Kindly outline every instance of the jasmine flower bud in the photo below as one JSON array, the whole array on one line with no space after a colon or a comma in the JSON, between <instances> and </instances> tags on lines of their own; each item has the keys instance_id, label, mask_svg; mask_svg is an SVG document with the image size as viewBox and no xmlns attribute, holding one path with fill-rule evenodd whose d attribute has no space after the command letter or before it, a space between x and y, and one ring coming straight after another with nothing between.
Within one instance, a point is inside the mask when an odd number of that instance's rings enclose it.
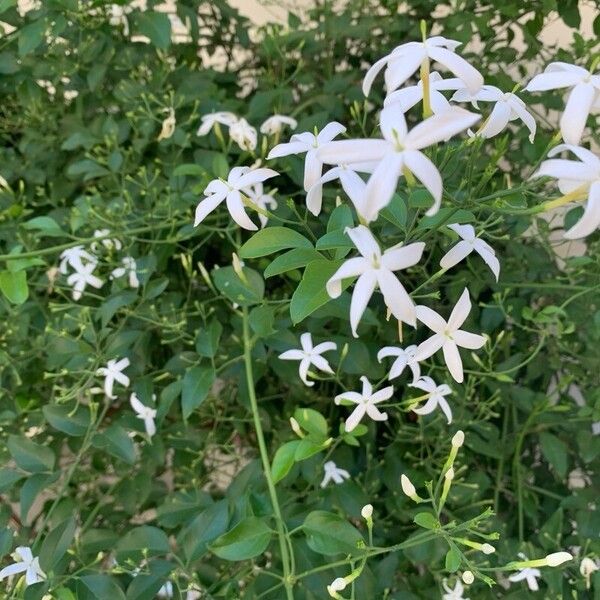
<instances>
[{"instance_id":1,"label":"jasmine flower bud","mask_svg":"<svg viewBox=\"0 0 600 600\"><path fill-rule=\"evenodd\" d=\"M465 584L469 585L473 583L474 581L474 576L472 572L470 571L465 571L462 575L462 579Z\"/></svg>"}]
</instances>

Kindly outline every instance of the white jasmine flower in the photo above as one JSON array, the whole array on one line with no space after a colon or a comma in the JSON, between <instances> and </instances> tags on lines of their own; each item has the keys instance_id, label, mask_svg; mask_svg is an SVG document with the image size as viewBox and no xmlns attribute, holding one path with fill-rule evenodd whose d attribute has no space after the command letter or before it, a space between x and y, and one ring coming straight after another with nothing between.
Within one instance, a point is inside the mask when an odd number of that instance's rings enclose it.
<instances>
[{"instance_id":1,"label":"white jasmine flower","mask_svg":"<svg viewBox=\"0 0 600 600\"><path fill-rule=\"evenodd\" d=\"M72 287L72 297L76 302L80 299L84 290L89 285L99 290L103 286L104 282L92 273L96 267L96 263L88 263L82 266L67 278L67 284Z\"/></svg>"},{"instance_id":2,"label":"white jasmine flower","mask_svg":"<svg viewBox=\"0 0 600 600\"><path fill-rule=\"evenodd\" d=\"M560 129L564 140L567 144L578 145L581 139L589 113L600 94L600 73L591 73L583 67L562 62L553 62L547 66L544 72L535 76L524 89L529 92L545 91L554 89L571 88L563 114L560 121Z\"/></svg>"},{"instance_id":3,"label":"white jasmine flower","mask_svg":"<svg viewBox=\"0 0 600 600\"><path fill-rule=\"evenodd\" d=\"M373 82L378 73L386 66L385 79L387 93L394 91L402 85L421 65L426 60L434 61L445 67L460 79L473 94L482 86L484 81L482 75L464 59L454 52L461 43L441 36L434 36L422 42L408 42L397 47L388 55L374 63L367 72L363 81L363 93L368 96Z\"/></svg>"},{"instance_id":4,"label":"white jasmine flower","mask_svg":"<svg viewBox=\"0 0 600 600\"><path fill-rule=\"evenodd\" d=\"M106 367L97 368L96 375L105 377L104 386L104 391L106 396L111 399L117 398L117 396L113 394L113 388L115 381L126 387L128 387L130 383L129 377L122 372L125 369L131 364L128 358L124 358L119 360L115 359L110 359L107 363Z\"/></svg>"},{"instance_id":5,"label":"white jasmine flower","mask_svg":"<svg viewBox=\"0 0 600 600\"><path fill-rule=\"evenodd\" d=\"M442 583L445 592L442 597L443 600L470 600L463 596L464 591L464 587L460 579L457 579L455 585L453 589L448 586L446 578Z\"/></svg>"},{"instance_id":6,"label":"white jasmine flower","mask_svg":"<svg viewBox=\"0 0 600 600\"><path fill-rule=\"evenodd\" d=\"M451 105L441 91L452 90L457 90L463 88L464 84L460 79L456 78L443 79L438 72L432 71L429 76L429 96L431 108L434 114L439 114L451 107ZM408 86L395 91L388 95L385 99L384 106L395 104L399 105L402 111L406 113L417 104L423 100L423 84L421 80L414 86Z\"/></svg>"},{"instance_id":7,"label":"white jasmine flower","mask_svg":"<svg viewBox=\"0 0 600 600\"><path fill-rule=\"evenodd\" d=\"M16 562L0 570L0 581L15 574L25 573L25 582L27 586L40 582L46 579L46 575L39 565L39 558L33 556L31 548L21 546L16 548L13 557Z\"/></svg>"},{"instance_id":8,"label":"white jasmine flower","mask_svg":"<svg viewBox=\"0 0 600 600\"><path fill-rule=\"evenodd\" d=\"M83 270L86 263L96 265L98 261L97 257L85 250L83 246L79 245L64 250L60 255L59 272L66 275L68 271L68 266L71 266L76 271Z\"/></svg>"},{"instance_id":9,"label":"white jasmine flower","mask_svg":"<svg viewBox=\"0 0 600 600\"><path fill-rule=\"evenodd\" d=\"M301 154L306 153L305 159L304 178L304 189L307 193L314 184L318 182L321 177L322 173L323 164L317 153L319 148L324 144L330 142L338 135L346 131L346 128L338 122L333 122L326 125L317 135L307 132L292 135L289 142L280 144L274 147L269 153L267 157L268 160L285 156ZM321 203L320 190L317 189L316 196L313 200L313 204L320 211Z\"/></svg>"},{"instance_id":10,"label":"white jasmine flower","mask_svg":"<svg viewBox=\"0 0 600 600\"><path fill-rule=\"evenodd\" d=\"M420 415L424 415L432 413L438 406L446 416L448 424L452 423L452 411L445 397L453 392L447 384L442 384L438 386L432 378L428 376L422 376L418 381L408 385L420 389L428 393L428 397L425 404L421 408L411 409L416 413Z\"/></svg>"},{"instance_id":11,"label":"white jasmine flower","mask_svg":"<svg viewBox=\"0 0 600 600\"><path fill-rule=\"evenodd\" d=\"M357 405L345 423L345 432L352 432L366 414L375 421L385 421L388 417L387 413L380 411L375 405L389 399L393 394L393 386L389 386L373 393L372 386L367 377L363 376L359 379L362 381L362 392L360 393L351 391L340 394L335 397L334 402L338 405L343 401L348 401Z\"/></svg>"},{"instance_id":12,"label":"white jasmine flower","mask_svg":"<svg viewBox=\"0 0 600 600\"><path fill-rule=\"evenodd\" d=\"M100 244L105 248L110 251L114 249L117 250L122 250L122 244L120 240L114 238L104 237L110 234L110 229L100 229L94 231L94 238L103 238L90 244L90 248L93 252L97 252L100 248Z\"/></svg>"},{"instance_id":13,"label":"white jasmine flower","mask_svg":"<svg viewBox=\"0 0 600 600\"><path fill-rule=\"evenodd\" d=\"M533 177L549 176L557 179L558 189L565 195L573 194L573 200L587 198L587 203L583 214L579 221L563 235L568 239L576 239L584 237L594 232L600 225L600 159L589 150L576 146L565 144L561 144L552 149L548 154L550 158L565 150L572 152L579 160L553 159L543 161Z\"/></svg>"},{"instance_id":14,"label":"white jasmine flower","mask_svg":"<svg viewBox=\"0 0 600 600\"><path fill-rule=\"evenodd\" d=\"M425 244L421 241L404 246L398 245L388 249L382 254L379 245L368 228L363 225L352 228L346 228L345 232L351 239L361 256L348 259L334 274L325 285L330 298L338 298L342 291L342 280L359 276L353 290L350 311L350 320L353 336L358 337L356 330L362 315L376 287L380 289L386 305L397 320L416 326L415 307L404 287L393 272L413 266L420 260Z\"/></svg>"},{"instance_id":15,"label":"white jasmine flower","mask_svg":"<svg viewBox=\"0 0 600 600\"><path fill-rule=\"evenodd\" d=\"M176 124L176 119L174 109L171 107L164 110L169 114L163 121L162 125L161 130L157 139L159 141L165 139L169 139L173 134L175 130Z\"/></svg>"},{"instance_id":16,"label":"white jasmine flower","mask_svg":"<svg viewBox=\"0 0 600 600\"><path fill-rule=\"evenodd\" d=\"M539 569L527 567L520 570L520 571L509 576L508 579L511 582L519 582L525 580L528 586L531 591L538 591L539 587L537 579L541 577L541 573Z\"/></svg>"},{"instance_id":17,"label":"white jasmine flower","mask_svg":"<svg viewBox=\"0 0 600 600\"><path fill-rule=\"evenodd\" d=\"M158 590L157 594L157 598L173 598L173 586L172 582L168 581Z\"/></svg>"},{"instance_id":18,"label":"white jasmine flower","mask_svg":"<svg viewBox=\"0 0 600 600\"><path fill-rule=\"evenodd\" d=\"M439 349L443 350L444 359L453 378L460 384L463 380L463 372L462 361L457 347L461 347L473 350L481 348L487 342L485 337L459 329L468 316L471 309L471 304L468 291L466 287L451 313L450 317L447 322L436 312L425 306L421 305L416 307L416 317L436 333L417 347L417 360L422 361L436 353Z\"/></svg>"},{"instance_id":19,"label":"white jasmine flower","mask_svg":"<svg viewBox=\"0 0 600 600\"><path fill-rule=\"evenodd\" d=\"M597 562L592 559L588 557L584 557L581 561L579 570L581 574L584 578L586 582L586 589L589 589L591 584L591 578L594 572L598 570L599 566Z\"/></svg>"},{"instance_id":20,"label":"white jasmine flower","mask_svg":"<svg viewBox=\"0 0 600 600\"><path fill-rule=\"evenodd\" d=\"M363 215L367 223L377 219L379 211L389 203L396 189L399 177L409 171L424 185L434 198L434 204L425 214L432 215L438 211L442 195L442 179L436 167L421 150L440 141L445 140L470 127L481 117L459 107L452 107L423 121L409 132L403 112L399 106L393 104L380 111L380 128L384 139L356 139L330 142L322 146L318 151L318 156L323 163L336 165L346 164L353 168L354 163L378 162L366 186Z\"/></svg>"},{"instance_id":21,"label":"white jasmine flower","mask_svg":"<svg viewBox=\"0 0 600 600\"><path fill-rule=\"evenodd\" d=\"M129 280L129 286L132 288L138 288L140 284L139 280L137 276L136 268L137 268L135 259L130 256L125 256L122 260L123 267L118 267L113 270L111 274L111 278L119 278L127 275Z\"/></svg>"},{"instance_id":22,"label":"white jasmine flower","mask_svg":"<svg viewBox=\"0 0 600 600\"><path fill-rule=\"evenodd\" d=\"M331 584L327 586L327 590L331 598L341 598L337 592L342 591L347 587L347 585L345 578L338 577Z\"/></svg>"},{"instance_id":23,"label":"white jasmine flower","mask_svg":"<svg viewBox=\"0 0 600 600\"><path fill-rule=\"evenodd\" d=\"M156 433L155 418L157 413L156 409L153 409L143 404L139 399L135 393L132 393L130 397L130 404L136 413L137 418L142 419L147 433L150 438Z\"/></svg>"},{"instance_id":24,"label":"white jasmine flower","mask_svg":"<svg viewBox=\"0 0 600 600\"><path fill-rule=\"evenodd\" d=\"M194 227L204 220L209 213L225 200L228 209L234 221L241 227L248 230L258 230L257 226L251 221L245 211L242 194L246 194L249 187L279 174L273 170L266 168L251 169L247 167L233 167L230 172L227 181L216 179L210 182L203 192L207 197L200 202L196 209Z\"/></svg>"},{"instance_id":25,"label":"white jasmine flower","mask_svg":"<svg viewBox=\"0 0 600 600\"><path fill-rule=\"evenodd\" d=\"M210 132L217 123L229 127L238 121L238 117L233 113L224 111L220 111L204 115L201 119L201 124L197 132L197 136L205 136Z\"/></svg>"},{"instance_id":26,"label":"white jasmine flower","mask_svg":"<svg viewBox=\"0 0 600 600\"><path fill-rule=\"evenodd\" d=\"M490 85L484 85L477 93L472 94L466 89L459 89L450 100L458 102L472 102L476 107L478 101L495 102L494 108L476 135L485 138L490 138L495 136L505 129L510 121L520 119L530 132L529 141L533 143L536 131L536 123L534 118L527 110L524 101L513 93L505 93L497 87Z\"/></svg>"},{"instance_id":27,"label":"white jasmine flower","mask_svg":"<svg viewBox=\"0 0 600 600\"><path fill-rule=\"evenodd\" d=\"M475 230L472 225L449 224L448 227L458 234L462 239L445 254L440 261L440 265L443 269L447 270L456 265L474 251L481 256L492 272L497 280L499 279L500 264L495 255L494 249L482 239L476 236Z\"/></svg>"},{"instance_id":28,"label":"white jasmine flower","mask_svg":"<svg viewBox=\"0 0 600 600\"><path fill-rule=\"evenodd\" d=\"M275 114L264 121L260 128L260 132L266 135L273 135L280 134L282 131L284 126L289 126L293 131L297 126L297 121L293 118L285 115Z\"/></svg>"},{"instance_id":29,"label":"white jasmine flower","mask_svg":"<svg viewBox=\"0 0 600 600\"><path fill-rule=\"evenodd\" d=\"M277 202L272 195L264 192L263 184L260 182L245 189L245 193L252 203L264 211L270 210L272 211L277 208ZM264 228L268 221L268 216L259 211L258 214L258 218L262 228Z\"/></svg>"},{"instance_id":30,"label":"white jasmine flower","mask_svg":"<svg viewBox=\"0 0 600 600\"><path fill-rule=\"evenodd\" d=\"M232 140L234 140L242 150L252 151L256 148L257 142L257 130L249 124L244 118L241 118L229 126L229 134Z\"/></svg>"},{"instance_id":31,"label":"white jasmine flower","mask_svg":"<svg viewBox=\"0 0 600 600\"><path fill-rule=\"evenodd\" d=\"M333 342L327 341L314 346L313 343L311 333L307 332L301 335L300 339L302 348L300 349L294 349L286 351L279 355L279 358L283 360L300 360L299 371L299 376L306 386L313 386L314 382L308 380L307 376L310 365L314 365L318 369L329 374L334 374L328 362L321 354L326 351L337 350L337 345Z\"/></svg>"},{"instance_id":32,"label":"white jasmine flower","mask_svg":"<svg viewBox=\"0 0 600 600\"><path fill-rule=\"evenodd\" d=\"M416 355L417 345L411 345L405 349L390 346L382 348L377 355L377 360L381 363L383 358L394 356L396 357L389 372L388 379L390 380L400 376L408 365L413 375L413 383L417 381L420 377L420 367L419 363L416 359Z\"/></svg>"},{"instance_id":33,"label":"white jasmine flower","mask_svg":"<svg viewBox=\"0 0 600 600\"><path fill-rule=\"evenodd\" d=\"M327 461L324 465L324 476L319 487L324 488L332 481L336 484L341 484L346 480L350 478L350 474L347 470L337 467L333 461Z\"/></svg>"}]
</instances>

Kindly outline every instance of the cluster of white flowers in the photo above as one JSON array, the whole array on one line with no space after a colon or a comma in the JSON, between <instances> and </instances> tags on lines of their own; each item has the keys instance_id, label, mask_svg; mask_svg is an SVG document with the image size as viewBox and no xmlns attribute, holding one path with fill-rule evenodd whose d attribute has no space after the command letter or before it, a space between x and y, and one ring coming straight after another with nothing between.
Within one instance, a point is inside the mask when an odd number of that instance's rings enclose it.
<instances>
[{"instance_id":1,"label":"cluster of white flowers","mask_svg":"<svg viewBox=\"0 0 600 600\"><path fill-rule=\"evenodd\" d=\"M99 261L97 254L103 251L118 251L122 249L122 244L118 239L107 237L111 234L107 228L94 231L94 238L98 239L90 244L90 250L86 250L83 245L78 245L65 250L60 254L59 272L64 275L68 275L67 283L72 289L72 298L77 302L82 296L88 284L99 290L106 282L95 274ZM121 261L123 266L115 268L109 275L110 280L127 276L130 288L138 288L140 284L137 274L137 265L135 259L130 256L124 256Z\"/></svg>"}]
</instances>

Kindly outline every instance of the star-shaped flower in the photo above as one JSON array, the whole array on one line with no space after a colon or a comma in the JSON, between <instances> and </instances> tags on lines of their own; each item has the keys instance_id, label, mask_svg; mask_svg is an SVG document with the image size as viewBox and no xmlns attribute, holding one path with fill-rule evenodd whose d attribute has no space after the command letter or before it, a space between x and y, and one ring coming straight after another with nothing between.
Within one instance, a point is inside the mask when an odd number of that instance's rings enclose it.
<instances>
[{"instance_id":1,"label":"star-shaped flower","mask_svg":"<svg viewBox=\"0 0 600 600\"><path fill-rule=\"evenodd\" d=\"M327 461L324 465L324 476L320 486L322 488L326 487L331 481L336 484L342 484L345 480L350 478L350 474L347 470L337 467L333 461Z\"/></svg>"},{"instance_id":2,"label":"star-shaped flower","mask_svg":"<svg viewBox=\"0 0 600 600\"><path fill-rule=\"evenodd\" d=\"M81 244L64 250L60 255L59 271L63 274L67 274L69 265L76 271L81 270L89 263L96 265L98 261L97 257L86 250Z\"/></svg>"},{"instance_id":3,"label":"star-shaped flower","mask_svg":"<svg viewBox=\"0 0 600 600\"><path fill-rule=\"evenodd\" d=\"M96 263L91 263L91 262L81 266L67 278L67 284L72 286L72 298L76 301L80 299L85 288L90 285L98 290L103 286L104 282L92 273L96 267Z\"/></svg>"},{"instance_id":4,"label":"star-shaped flower","mask_svg":"<svg viewBox=\"0 0 600 600\"><path fill-rule=\"evenodd\" d=\"M293 118L285 115L275 114L265 120L260 127L260 132L266 135L273 135L280 134L284 126L289 126L293 131L297 126L297 121Z\"/></svg>"},{"instance_id":5,"label":"star-shaped flower","mask_svg":"<svg viewBox=\"0 0 600 600\"><path fill-rule=\"evenodd\" d=\"M327 341L314 346L313 343L311 333L307 332L301 335L300 339L302 348L300 349L294 349L286 351L279 355L279 358L283 360L300 360L299 371L299 376L306 386L313 386L314 382L308 380L307 376L310 365L314 365L318 369L329 374L334 374L328 362L321 354L326 351L337 350L337 345L333 342Z\"/></svg>"},{"instance_id":6,"label":"star-shaped flower","mask_svg":"<svg viewBox=\"0 0 600 600\"><path fill-rule=\"evenodd\" d=\"M123 265L122 267L118 267L113 270L111 274L111 278L119 278L128 275L129 286L132 288L138 288L140 284L137 274L137 265L135 259L130 256L126 256L121 261Z\"/></svg>"},{"instance_id":7,"label":"star-shaped flower","mask_svg":"<svg viewBox=\"0 0 600 600\"><path fill-rule=\"evenodd\" d=\"M473 350L481 348L487 342L485 337L459 329L469 315L471 308L471 304L468 291L466 287L451 313L450 317L447 322L434 310L422 305L416 307L416 318L436 333L418 346L416 359L420 361L430 357L440 349L442 349L446 364L453 378L460 384L464 379L462 361L457 347L461 347Z\"/></svg>"},{"instance_id":8,"label":"star-shaped flower","mask_svg":"<svg viewBox=\"0 0 600 600\"><path fill-rule=\"evenodd\" d=\"M399 377L408 365L412 373L414 384L420 377L420 367L419 363L416 359L416 355L417 345L411 345L405 349L398 347L388 346L383 348L377 353L377 360L381 363L383 358L394 356L396 357L389 372L388 379L390 380Z\"/></svg>"},{"instance_id":9,"label":"star-shaped flower","mask_svg":"<svg viewBox=\"0 0 600 600\"><path fill-rule=\"evenodd\" d=\"M229 134L232 140L234 140L242 150L250 151L255 149L257 144L257 130L249 124L244 118L240 118L229 126Z\"/></svg>"},{"instance_id":10,"label":"star-shaped flower","mask_svg":"<svg viewBox=\"0 0 600 600\"><path fill-rule=\"evenodd\" d=\"M520 569L520 571L509 576L508 580L512 582L519 582L525 580L529 589L532 591L538 591L539 587L537 579L541 577L541 573L539 569L535 568L528 568Z\"/></svg>"},{"instance_id":11,"label":"star-shaped flower","mask_svg":"<svg viewBox=\"0 0 600 600\"><path fill-rule=\"evenodd\" d=\"M139 399L135 393L132 393L130 397L130 404L136 413L137 418L143 420L146 432L150 438L156 433L155 419L157 412L157 410L144 405Z\"/></svg>"},{"instance_id":12,"label":"star-shaped flower","mask_svg":"<svg viewBox=\"0 0 600 600\"><path fill-rule=\"evenodd\" d=\"M203 192L207 197L200 202L196 209L194 226L199 225L206 217L212 211L225 200L228 209L234 221L242 228L253 231L259 229L246 214L242 195L246 195L247 188L261 182L278 175L276 171L266 168L251 169L247 167L238 166L231 169L227 181L216 179L210 182Z\"/></svg>"},{"instance_id":13,"label":"star-shaped flower","mask_svg":"<svg viewBox=\"0 0 600 600\"><path fill-rule=\"evenodd\" d=\"M460 579L457 579L454 588L450 588L445 578L442 583L445 592L442 597L442 600L468 600L470 599L463 596L464 591L464 587Z\"/></svg>"},{"instance_id":14,"label":"star-shaped flower","mask_svg":"<svg viewBox=\"0 0 600 600\"><path fill-rule=\"evenodd\" d=\"M372 385L365 375L360 378L362 382L362 393L350 391L337 395L334 400L335 404L339 405L344 401L348 401L357 405L345 423L345 431L350 432L355 429L362 419L365 414L375 421L385 421L388 417L387 413L380 411L375 405L389 399L393 394L393 386L389 386L373 393Z\"/></svg>"},{"instance_id":15,"label":"star-shaped flower","mask_svg":"<svg viewBox=\"0 0 600 600\"><path fill-rule=\"evenodd\" d=\"M416 326L415 306L405 289L393 272L413 266L420 260L425 245L422 241L403 246L399 245L388 249L383 254L375 238L367 227L360 225L354 228L346 228L345 232L351 239L361 255L347 260L334 274L325 285L330 297L337 298L342 294L342 280L358 276L352 296L350 311L350 320L353 336L358 337L356 330L362 315L376 287L382 292L385 304L397 320Z\"/></svg>"},{"instance_id":16,"label":"star-shaped flower","mask_svg":"<svg viewBox=\"0 0 600 600\"><path fill-rule=\"evenodd\" d=\"M432 413L438 406L446 417L449 425L452 421L452 411L445 397L453 392L447 384L442 384L438 386L432 378L428 376L422 376L419 380L408 385L427 392L428 396L424 405L419 408L413 408L412 411L420 415L424 415Z\"/></svg>"},{"instance_id":17,"label":"star-shaped flower","mask_svg":"<svg viewBox=\"0 0 600 600\"><path fill-rule=\"evenodd\" d=\"M456 265L474 251L481 256L492 272L498 281L500 269L500 264L495 255L494 249L482 239L476 236L475 230L472 225L451 224L447 226L458 234L462 239L445 254L440 261L440 265L443 269L447 270Z\"/></svg>"},{"instance_id":18,"label":"star-shaped flower","mask_svg":"<svg viewBox=\"0 0 600 600\"><path fill-rule=\"evenodd\" d=\"M40 566L38 557L34 557L30 547L17 547L13 556L16 562L0 570L0 581L7 577L25 572L25 582L27 586L40 582L46 579L46 575Z\"/></svg>"},{"instance_id":19,"label":"star-shaped flower","mask_svg":"<svg viewBox=\"0 0 600 600\"><path fill-rule=\"evenodd\" d=\"M107 363L106 367L97 368L96 375L105 377L104 386L105 395L110 399L114 399L118 396L113 395L113 388L115 381L128 388L130 382L129 377L122 372L125 369L131 364L128 358L124 358L119 360L115 359L110 359Z\"/></svg>"},{"instance_id":20,"label":"star-shaped flower","mask_svg":"<svg viewBox=\"0 0 600 600\"><path fill-rule=\"evenodd\" d=\"M220 111L204 115L201 119L201 124L197 132L197 136L202 136L207 135L216 124L221 124L229 127L237 122L238 118L234 113L225 111Z\"/></svg>"}]
</instances>

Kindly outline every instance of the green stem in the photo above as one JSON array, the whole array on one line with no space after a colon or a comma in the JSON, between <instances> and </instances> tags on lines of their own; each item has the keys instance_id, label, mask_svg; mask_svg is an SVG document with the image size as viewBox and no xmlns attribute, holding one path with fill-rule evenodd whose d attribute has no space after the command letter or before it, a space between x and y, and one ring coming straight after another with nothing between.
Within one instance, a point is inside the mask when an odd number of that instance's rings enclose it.
<instances>
[{"instance_id":1,"label":"green stem","mask_svg":"<svg viewBox=\"0 0 600 600\"><path fill-rule=\"evenodd\" d=\"M293 600L293 576L290 570L290 556L287 545L283 519L274 483L271 474L270 462L258 409L258 405L255 391L251 352L252 348L252 343L250 331L248 309L243 306L243 324L244 358L247 385L257 439L264 473L274 513L283 567L283 580L288 600Z\"/></svg>"}]
</instances>

